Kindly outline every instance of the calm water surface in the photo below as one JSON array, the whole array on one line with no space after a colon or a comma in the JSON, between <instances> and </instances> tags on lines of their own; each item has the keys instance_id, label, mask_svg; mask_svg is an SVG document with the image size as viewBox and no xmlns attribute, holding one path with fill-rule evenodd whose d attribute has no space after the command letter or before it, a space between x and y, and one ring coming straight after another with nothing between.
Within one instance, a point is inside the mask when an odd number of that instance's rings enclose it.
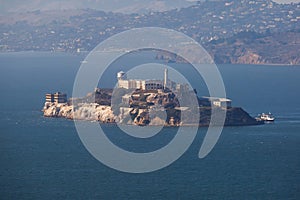
<instances>
[{"instance_id":1,"label":"calm water surface","mask_svg":"<svg viewBox=\"0 0 300 200\"><path fill-rule=\"evenodd\" d=\"M299 103L300 67L281 66L225 65L219 67L224 79L228 97L233 98L233 105L242 107L252 115L262 112L272 111L278 119L275 123L260 126L238 127L226 127L223 131L220 139L211 153L204 160L197 157L206 129L200 128L197 136L190 148L181 158L168 167L152 173L144 174L132 174L122 173L109 168L100 163L89 154L81 142L76 132L73 121L62 119L44 118L40 111L43 105L45 93L59 90L71 94L73 82L83 56L61 54L35 53L0 54L0 89L1 93L0 108L0 199L300 199L300 108ZM113 125L103 125L113 141L121 141L122 145L139 149L146 148L142 142L136 142L125 136ZM167 142L170 138L169 134L173 134L174 129L170 128L165 130L168 135L156 144ZM183 64L173 64L175 68ZM104 85L110 83L104 80Z\"/></svg>"}]
</instances>

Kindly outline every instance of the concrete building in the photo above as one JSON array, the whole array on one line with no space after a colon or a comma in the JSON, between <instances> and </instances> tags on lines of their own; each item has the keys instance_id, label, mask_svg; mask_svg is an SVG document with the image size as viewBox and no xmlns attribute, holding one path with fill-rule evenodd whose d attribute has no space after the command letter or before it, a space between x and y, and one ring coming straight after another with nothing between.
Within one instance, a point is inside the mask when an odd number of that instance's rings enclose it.
<instances>
[{"instance_id":1,"label":"concrete building","mask_svg":"<svg viewBox=\"0 0 300 200\"><path fill-rule=\"evenodd\" d=\"M203 97L201 98L208 101L212 104L210 105L213 106L223 108L231 107L232 100L226 98L212 97Z\"/></svg>"},{"instance_id":2,"label":"concrete building","mask_svg":"<svg viewBox=\"0 0 300 200\"><path fill-rule=\"evenodd\" d=\"M164 80L143 80L131 79L127 79L126 73L122 71L118 72L117 74L118 86L119 88L132 89L152 90L171 89L172 91L176 91L180 92L189 88L187 84L181 84L173 82L168 79L168 71L166 68L164 71Z\"/></svg>"},{"instance_id":3,"label":"concrete building","mask_svg":"<svg viewBox=\"0 0 300 200\"><path fill-rule=\"evenodd\" d=\"M64 93L57 92L53 94L51 93L46 94L46 102L57 103L66 103L67 101L67 95Z\"/></svg>"},{"instance_id":4,"label":"concrete building","mask_svg":"<svg viewBox=\"0 0 300 200\"><path fill-rule=\"evenodd\" d=\"M145 83L145 85L143 89L146 90L154 90L163 89L167 87L164 87L164 83L162 81L158 80L146 80Z\"/></svg>"},{"instance_id":5,"label":"concrete building","mask_svg":"<svg viewBox=\"0 0 300 200\"><path fill-rule=\"evenodd\" d=\"M119 88L132 89L145 89L146 87L146 81L142 80L130 80L118 79L118 86Z\"/></svg>"},{"instance_id":6,"label":"concrete building","mask_svg":"<svg viewBox=\"0 0 300 200\"><path fill-rule=\"evenodd\" d=\"M145 80L127 79L127 78L126 74L122 71L121 71L117 73L118 85L119 88L132 89L140 89L144 90L159 89L163 89L166 81L156 80Z\"/></svg>"}]
</instances>

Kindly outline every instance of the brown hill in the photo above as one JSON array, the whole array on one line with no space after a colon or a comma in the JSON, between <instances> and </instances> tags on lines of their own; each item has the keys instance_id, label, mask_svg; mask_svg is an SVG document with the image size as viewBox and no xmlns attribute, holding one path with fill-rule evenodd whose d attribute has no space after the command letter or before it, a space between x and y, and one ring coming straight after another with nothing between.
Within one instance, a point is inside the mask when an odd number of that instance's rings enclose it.
<instances>
[{"instance_id":1,"label":"brown hill","mask_svg":"<svg viewBox=\"0 0 300 200\"><path fill-rule=\"evenodd\" d=\"M216 63L225 64L223 63L234 64L290 64L295 65L300 64L299 50L300 48L300 31L291 31L289 32L269 34L260 34L253 32L242 32L234 36L227 39L223 39L211 41L210 43L206 44L206 48L211 55L214 59Z\"/></svg>"}]
</instances>

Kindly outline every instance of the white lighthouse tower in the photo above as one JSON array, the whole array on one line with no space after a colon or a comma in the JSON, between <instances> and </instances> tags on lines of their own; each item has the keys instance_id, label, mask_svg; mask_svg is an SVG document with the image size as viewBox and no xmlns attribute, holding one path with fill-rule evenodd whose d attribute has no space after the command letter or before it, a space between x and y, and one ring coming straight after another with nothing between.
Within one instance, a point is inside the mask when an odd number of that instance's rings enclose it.
<instances>
[{"instance_id":1,"label":"white lighthouse tower","mask_svg":"<svg viewBox=\"0 0 300 200\"><path fill-rule=\"evenodd\" d=\"M168 70L169 69L165 68L164 73L164 89L168 88L167 87L168 81Z\"/></svg>"}]
</instances>

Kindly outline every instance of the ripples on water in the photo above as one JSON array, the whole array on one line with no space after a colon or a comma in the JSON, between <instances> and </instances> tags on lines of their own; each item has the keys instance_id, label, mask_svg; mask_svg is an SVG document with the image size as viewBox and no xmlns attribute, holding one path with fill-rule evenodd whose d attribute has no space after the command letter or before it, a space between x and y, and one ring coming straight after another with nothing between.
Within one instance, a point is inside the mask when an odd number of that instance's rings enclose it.
<instances>
[{"instance_id":1,"label":"ripples on water","mask_svg":"<svg viewBox=\"0 0 300 200\"><path fill-rule=\"evenodd\" d=\"M275 123L259 126L237 127L225 127L220 139L211 153L202 160L197 156L207 128L200 128L192 145L182 157L167 168L148 174L132 174L122 173L111 169L100 163L89 154L81 142L76 132L73 121L59 118L43 118L41 111L45 92L60 90L70 93L80 57L66 55L57 57L43 54L33 58L29 56L14 57L0 56L1 61L0 88L6 98L1 97L0 112L0 199L183 199L300 199L300 184L300 109L298 104L299 94L297 88L300 84L299 75L299 68L294 68L254 66L245 66L237 67L223 66L221 71L223 75L227 92L233 99L233 103L246 108L246 110L254 115L258 113L271 111L276 117ZM145 142L131 138L123 133L113 125L102 124L107 131L111 140L128 149L145 151L162 146L172 139L176 129L169 128L164 131L169 133L159 137L159 141L151 140ZM266 76L273 83L281 83L276 91L269 87L258 84L251 84L259 72L256 82L261 83ZM246 77L244 73L243 67L248 72Z\"/></svg>"}]
</instances>

